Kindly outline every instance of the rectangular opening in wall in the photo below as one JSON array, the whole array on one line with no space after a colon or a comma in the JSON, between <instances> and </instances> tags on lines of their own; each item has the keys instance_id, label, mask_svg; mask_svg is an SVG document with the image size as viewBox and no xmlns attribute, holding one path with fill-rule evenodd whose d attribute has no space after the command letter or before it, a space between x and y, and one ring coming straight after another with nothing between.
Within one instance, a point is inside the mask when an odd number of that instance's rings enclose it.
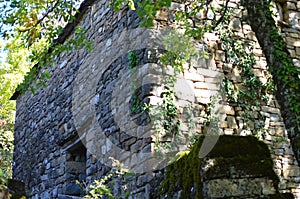
<instances>
[{"instance_id":1,"label":"rectangular opening in wall","mask_svg":"<svg viewBox=\"0 0 300 199\"><path fill-rule=\"evenodd\" d=\"M78 142L74 144L74 142L66 151L66 163L65 169L66 167L65 173L66 177L65 188L65 195L76 196L82 196L84 195L84 191L83 186L85 182L86 178L86 159L87 161L86 155L87 151L85 147L82 143L81 141Z\"/></svg>"}]
</instances>

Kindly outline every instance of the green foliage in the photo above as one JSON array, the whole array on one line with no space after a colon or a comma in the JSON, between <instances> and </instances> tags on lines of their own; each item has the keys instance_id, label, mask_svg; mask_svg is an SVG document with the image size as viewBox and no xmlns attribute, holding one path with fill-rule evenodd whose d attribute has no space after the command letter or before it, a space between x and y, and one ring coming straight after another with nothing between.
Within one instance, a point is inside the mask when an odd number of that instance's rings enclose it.
<instances>
[{"instance_id":1,"label":"green foliage","mask_svg":"<svg viewBox=\"0 0 300 199\"><path fill-rule=\"evenodd\" d=\"M46 86L46 80L51 76L47 70L41 69L49 66L54 61L54 57L60 53L80 48L91 48L91 42L88 41L85 35L85 31L81 27L77 27L75 31L76 38L70 39L63 44L59 44L56 40L62 32L63 28L68 22L72 22L77 11L78 5L80 1L76 1L68 0L64 1L60 0L55 1L45 0L33 0L29 1L21 0L16 0L12 1L8 0L4 0L0 9L0 24L1 28L0 35L7 39L18 40L18 46L14 46L18 49L20 48L28 50L29 55L23 55L27 59L25 65L35 66L27 73L22 85L19 86L17 90L23 92L30 90L34 93L38 87Z\"/></svg>"},{"instance_id":2,"label":"green foliage","mask_svg":"<svg viewBox=\"0 0 300 199\"><path fill-rule=\"evenodd\" d=\"M222 44L226 54L226 62L233 68L237 68L240 74L241 80L242 80L241 84L233 81L225 75L225 78L222 83L222 87L223 91L225 91L227 99L231 103L233 103L242 108L245 113L243 117L246 122L250 119L254 119L252 116L253 111L263 103L267 103L268 99L268 93L273 93L273 85L271 81L266 82L268 83L263 84L256 75L253 70L253 67L256 63L255 56L252 51L253 47L252 45L243 40L238 40L234 34L232 28L229 27L230 18L226 16L225 18L226 20L216 29L219 31ZM262 114L258 113L259 119L262 121L258 129L262 128L262 124L265 118ZM229 11L226 15L230 15Z\"/></svg>"},{"instance_id":3,"label":"green foliage","mask_svg":"<svg viewBox=\"0 0 300 199\"><path fill-rule=\"evenodd\" d=\"M196 61L199 59L204 58L208 58L208 52L203 49L197 49L195 45L195 41L191 40L193 39L187 35L186 35L174 30L170 30L170 32L164 38L162 42L164 47L165 47L166 52L160 58L160 60L165 66L170 65L175 70L175 74L183 73L184 71L183 65L192 63L192 61Z\"/></svg>"},{"instance_id":4,"label":"green foliage","mask_svg":"<svg viewBox=\"0 0 300 199\"><path fill-rule=\"evenodd\" d=\"M84 198L91 199L100 199L104 197L107 198L114 199L118 199L118 197L115 197L112 192L111 187L110 185L114 183L116 179L131 176L133 176L133 174L128 172L129 170L124 167L120 162L111 158L113 162L113 167L108 174L102 177L98 180L96 180L90 185L86 189L87 193L88 194L84 196ZM128 193L127 188L124 184L123 188L124 194L125 197L121 197L124 198L128 198L129 196L129 191Z\"/></svg>"},{"instance_id":5,"label":"green foliage","mask_svg":"<svg viewBox=\"0 0 300 199\"><path fill-rule=\"evenodd\" d=\"M161 95L162 102L154 107L150 108L151 121L152 121L155 128L155 150L159 152L167 153L171 146L169 142L162 142L163 139L170 137L175 138L179 131L180 125L180 121L178 116L179 114L177 105L175 103L176 94L174 90L174 84L177 78L172 77L167 77L168 82L165 86L164 90Z\"/></svg>"},{"instance_id":6,"label":"green foliage","mask_svg":"<svg viewBox=\"0 0 300 199\"><path fill-rule=\"evenodd\" d=\"M130 110L131 114L137 114L142 112L143 110L143 106L139 97L137 93L137 91L135 91L132 96L130 102Z\"/></svg>"},{"instance_id":7,"label":"green foliage","mask_svg":"<svg viewBox=\"0 0 300 199\"><path fill-rule=\"evenodd\" d=\"M12 176L12 163L13 147L14 149L13 142L13 132L11 131L6 131L0 130L0 171L1 169L4 173L4 175L7 179L8 178Z\"/></svg>"},{"instance_id":8,"label":"green foliage","mask_svg":"<svg viewBox=\"0 0 300 199\"><path fill-rule=\"evenodd\" d=\"M80 27L76 29L76 39L68 41L64 44L57 44L53 42L61 32L65 23L72 21L77 10L73 1L68 1L33 0L29 1L21 0L5 1L6 6L0 7L1 23L16 28L2 28L2 34L6 37L20 38L20 44L16 49L29 48L29 54L20 66L30 62L29 66L39 63L37 67L32 68L26 77L24 82L17 90L24 92L29 88L34 92L39 86L45 86L45 80L51 75L46 71L36 78L42 67L50 65L54 57L60 53L84 47L91 48L91 43L87 42L84 30ZM263 101L267 100L267 92L271 90L272 85L263 85L251 70L255 60L250 46L232 35L226 24L215 19L198 21L197 16L201 10L205 9L221 13L226 11L225 7L218 11L209 5L209 1L196 0L186 2L185 10L176 10L174 19L184 31L184 35L173 34L165 41L166 53L161 58L162 63L173 66L176 75L183 71L183 65L189 61L195 54L195 49L191 44L190 38L198 40L202 39L204 33L210 31L218 25L222 41L227 54L228 61L241 72L242 81L242 87L237 89L228 77L223 83L229 102L234 103L243 108L249 114ZM297 121L299 125L299 115L300 105L298 100L300 96L294 91L299 91L299 84L295 84L294 80L289 77L299 74L299 70L292 66L292 62L283 51L284 44L279 34L274 28L270 36L276 43L274 51L276 55L275 59L283 63L283 70L274 68L279 76L290 89L291 93L296 93L289 96L289 102L292 106L291 110L298 116ZM178 130L179 124L177 107L174 103L175 93L172 89L174 85L174 78L170 77L162 96L163 102L159 107L159 115L154 116L163 128L161 132L175 134ZM131 0L112 0L111 5L119 11L123 5L128 5L131 10L136 10L137 14L142 20L144 26L152 26L158 11L164 10L171 5L171 0L158 0L154 1L148 0L137 1ZM193 168L185 162L181 167L187 173L179 174L174 173L169 176L170 180L179 179L178 184L184 187L183 195L187 195L192 183L200 183L199 173L195 174L198 168ZM109 190L105 188L106 179L95 182L93 197L100 196L95 194L110 194ZM1 67L0 72L2 88L14 88L10 85L13 81L11 77L7 76L7 68ZM6 116L0 119L11 122L13 104L3 105L5 101L1 104L1 111L6 110L2 107L8 107L6 112L0 114ZM190 157L183 156L181 160L187 159L189 163L194 162L197 166L201 165L201 160L196 158L196 152L192 151ZM129 56L130 68L135 68L138 64L138 59L134 53L130 51ZM133 112L145 110L137 97L134 101ZM172 190L171 184L165 183L169 185L163 188L168 191ZM204 54L196 54L196 56L206 56L203 50ZM8 89L5 93L10 93L13 91ZM173 174L179 175L174 177ZM62 21L64 23L56 23Z\"/></svg>"},{"instance_id":9,"label":"green foliage","mask_svg":"<svg viewBox=\"0 0 300 199\"><path fill-rule=\"evenodd\" d=\"M129 69L133 69L137 67L139 63L139 58L138 54L134 51L129 51L128 54L129 65Z\"/></svg>"},{"instance_id":10,"label":"green foliage","mask_svg":"<svg viewBox=\"0 0 300 199\"><path fill-rule=\"evenodd\" d=\"M142 103L142 100L140 94L141 90L140 89L142 88L136 88L136 86L135 82L132 82L130 86L131 86L132 90L134 90L134 92L131 97L130 102L130 111L131 115L139 114L142 113L146 112L149 113L150 104ZM129 69L133 71L133 70L136 71L138 66L140 62L139 53L138 55L137 51L132 51L132 50L128 52L128 59L129 63L128 64Z\"/></svg>"},{"instance_id":11,"label":"green foliage","mask_svg":"<svg viewBox=\"0 0 300 199\"><path fill-rule=\"evenodd\" d=\"M278 31L277 29L273 29L272 28L270 37L274 42L275 40L275 48L271 50L274 51L272 52L276 55L274 58L274 62L279 62L283 64L280 68L276 67L270 67L270 70L273 71L277 78L282 82L283 82L283 87L287 87L289 92L288 97L289 102L291 111L295 113L296 117L294 123L300 126L300 106L299 102L300 96L299 90L300 92L300 83L299 79L300 69L294 66L292 60L285 51L285 45L286 45L281 37L282 37Z\"/></svg>"},{"instance_id":12,"label":"green foliage","mask_svg":"<svg viewBox=\"0 0 300 199\"><path fill-rule=\"evenodd\" d=\"M136 9L135 7L134 0L113 0L115 1L111 1L110 3L116 10L120 10L123 4L124 5L128 5L128 6L131 10L135 10Z\"/></svg>"},{"instance_id":13,"label":"green foliage","mask_svg":"<svg viewBox=\"0 0 300 199\"><path fill-rule=\"evenodd\" d=\"M151 120L155 128L157 138L155 143L156 151L163 151L169 147L168 143L162 143L160 138L167 135L173 135L177 134L179 130L180 122L178 118L178 112L177 107L174 103L175 99L174 83L176 82L176 78L172 76L167 76L167 82L165 86L164 90L160 97L162 98L162 102L152 107L150 104L144 103L142 101L140 92L140 88L136 89L134 83L131 85L135 90L131 97L130 102L130 111L133 115L137 114L144 113L151 116ZM138 56L135 51L131 51L128 55L129 63L129 68L132 70L137 70L136 68L139 62ZM149 119L148 117L145 119Z\"/></svg>"},{"instance_id":14,"label":"green foliage","mask_svg":"<svg viewBox=\"0 0 300 199\"><path fill-rule=\"evenodd\" d=\"M112 193L110 187L109 187L105 184L110 180L113 175L114 174L110 174L104 177L99 180L95 180L93 184L89 186L89 190L90 188L88 195L87 195L83 198L94 198L92 199L103 198L101 197L106 196L112 199L114 199L115 198Z\"/></svg>"},{"instance_id":15,"label":"green foliage","mask_svg":"<svg viewBox=\"0 0 300 199\"><path fill-rule=\"evenodd\" d=\"M163 44L165 48L165 52L159 59L160 63L164 66L163 70L166 70L166 66L170 66L173 70L171 75L167 75L165 78L166 81L164 86L164 90L160 97L162 98L162 102L155 107L150 110L151 119L155 127L156 135L155 143L155 147L156 151L168 152L171 147L170 142L161 142L161 138L165 139L172 138L172 140L178 140L183 135L178 134L179 132L181 122L179 118L179 112L178 107L175 103L176 97L176 93L174 89L175 84L177 80L178 75L184 72L184 66L188 65L199 59L208 57L208 53L202 49L197 49L194 43L191 38L184 34L171 30L168 35L164 37ZM188 128L190 132L191 142L196 138L191 134L191 129L194 124L191 122ZM191 121L191 114L189 114L190 119Z\"/></svg>"},{"instance_id":16,"label":"green foliage","mask_svg":"<svg viewBox=\"0 0 300 199\"><path fill-rule=\"evenodd\" d=\"M112 0L111 3L114 9L119 10L121 9L122 5L128 5L131 10L136 10L137 14L142 20L142 25L145 26L153 26L153 21L156 17L156 13L160 10L171 5L171 0L160 0L156 1L148 0L139 1L129 0Z\"/></svg>"},{"instance_id":17,"label":"green foliage","mask_svg":"<svg viewBox=\"0 0 300 199\"><path fill-rule=\"evenodd\" d=\"M7 184L7 180L2 170L0 168L0 191L4 190L6 187L5 185Z\"/></svg>"},{"instance_id":18,"label":"green foliage","mask_svg":"<svg viewBox=\"0 0 300 199\"><path fill-rule=\"evenodd\" d=\"M15 89L19 83L23 81L23 77L25 73L29 70L30 66L28 62L29 50L25 48L20 46L21 40L20 38L15 38L15 39L5 43L5 45L3 41L1 48L3 52L7 53L6 60L3 61L0 66L0 157L0 169L2 169L6 178L11 177L11 168L13 149L13 129L15 114L15 101L11 101L10 98ZM37 48L36 46L32 46L32 48Z\"/></svg>"},{"instance_id":19,"label":"green foliage","mask_svg":"<svg viewBox=\"0 0 300 199\"><path fill-rule=\"evenodd\" d=\"M68 22L74 20L74 14L77 12L76 7L76 2L69 0L64 1L60 0L56 1L46 0L33 0L29 1L23 0L16 0L12 1L8 0L4 0L3 5L0 9L1 17L1 26L5 26L1 32L2 35L7 38L15 37L15 33L19 32L21 36L26 47L28 47L38 42L41 38L45 38L48 41L53 41L56 36L60 34L64 25Z\"/></svg>"}]
</instances>

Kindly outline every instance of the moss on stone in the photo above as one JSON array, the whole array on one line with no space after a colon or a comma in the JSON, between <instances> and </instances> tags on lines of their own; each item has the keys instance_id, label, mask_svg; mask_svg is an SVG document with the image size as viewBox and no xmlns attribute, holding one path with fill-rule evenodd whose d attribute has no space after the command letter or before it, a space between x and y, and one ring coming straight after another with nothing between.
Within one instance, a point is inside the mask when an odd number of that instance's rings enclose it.
<instances>
[{"instance_id":1,"label":"moss on stone","mask_svg":"<svg viewBox=\"0 0 300 199\"><path fill-rule=\"evenodd\" d=\"M168 195L172 195L178 191L182 190L181 194L181 198L194 198L199 199L203 198L202 193L202 182L200 174L201 166L201 160L198 155L198 152L202 142L202 136L190 152L183 155L174 163L168 166L166 175L161 185L160 190L161 193L167 193ZM194 191L190 190L195 187Z\"/></svg>"},{"instance_id":2,"label":"moss on stone","mask_svg":"<svg viewBox=\"0 0 300 199\"><path fill-rule=\"evenodd\" d=\"M241 137L239 136L221 136L212 151L203 159L199 158L199 151L205 136L201 136L190 152L184 154L175 162L167 167L166 175L161 185L160 190L161 194L167 194L171 197L175 192L181 191L180 198L196 198L200 199L203 198L202 192L203 184L200 173L203 172L203 179L226 178L261 177L265 177L272 180L273 183L276 190L278 190L278 184L279 180L273 169L273 162L270 156L269 150L266 144L260 141L256 138L252 136ZM201 168L202 162L206 159L214 159L214 165L204 172ZM235 172L231 173L233 167Z\"/></svg>"}]
</instances>

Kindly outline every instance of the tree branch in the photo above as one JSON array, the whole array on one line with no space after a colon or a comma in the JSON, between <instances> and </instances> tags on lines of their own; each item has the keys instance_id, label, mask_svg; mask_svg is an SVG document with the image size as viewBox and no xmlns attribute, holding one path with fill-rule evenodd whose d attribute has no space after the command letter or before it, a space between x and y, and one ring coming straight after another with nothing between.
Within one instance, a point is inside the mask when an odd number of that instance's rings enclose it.
<instances>
[{"instance_id":1,"label":"tree branch","mask_svg":"<svg viewBox=\"0 0 300 199\"><path fill-rule=\"evenodd\" d=\"M54 9L58 6L59 6L60 0L57 0L55 4L51 8L47 10L47 12L43 14L43 15L33 26L29 28L23 29L18 31L21 32L26 32L30 30L31 28L32 30L32 27L36 27L41 23L42 23L45 18L52 12L53 12Z\"/></svg>"},{"instance_id":2,"label":"tree branch","mask_svg":"<svg viewBox=\"0 0 300 199\"><path fill-rule=\"evenodd\" d=\"M217 22L212 28L212 30L216 30L215 29L224 19L226 13L228 9L228 6L229 0L227 0L225 6L225 8L221 16Z\"/></svg>"}]
</instances>

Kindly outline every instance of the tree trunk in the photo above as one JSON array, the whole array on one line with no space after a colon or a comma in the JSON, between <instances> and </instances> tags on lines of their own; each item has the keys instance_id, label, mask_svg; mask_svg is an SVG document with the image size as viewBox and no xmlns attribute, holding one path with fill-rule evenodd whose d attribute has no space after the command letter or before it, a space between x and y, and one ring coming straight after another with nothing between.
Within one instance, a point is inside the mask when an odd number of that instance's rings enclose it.
<instances>
[{"instance_id":1,"label":"tree trunk","mask_svg":"<svg viewBox=\"0 0 300 199\"><path fill-rule=\"evenodd\" d=\"M291 57L287 49L287 47L283 39L280 35L273 19L268 0L242 0L242 5L246 8L248 13L247 20L255 34L264 53L268 64L268 71L272 74L274 83L276 87L276 98L280 107L282 117L290 139L295 156L299 165L300 159L300 130L299 126L300 106L300 86L299 69L294 65Z\"/></svg>"}]
</instances>

